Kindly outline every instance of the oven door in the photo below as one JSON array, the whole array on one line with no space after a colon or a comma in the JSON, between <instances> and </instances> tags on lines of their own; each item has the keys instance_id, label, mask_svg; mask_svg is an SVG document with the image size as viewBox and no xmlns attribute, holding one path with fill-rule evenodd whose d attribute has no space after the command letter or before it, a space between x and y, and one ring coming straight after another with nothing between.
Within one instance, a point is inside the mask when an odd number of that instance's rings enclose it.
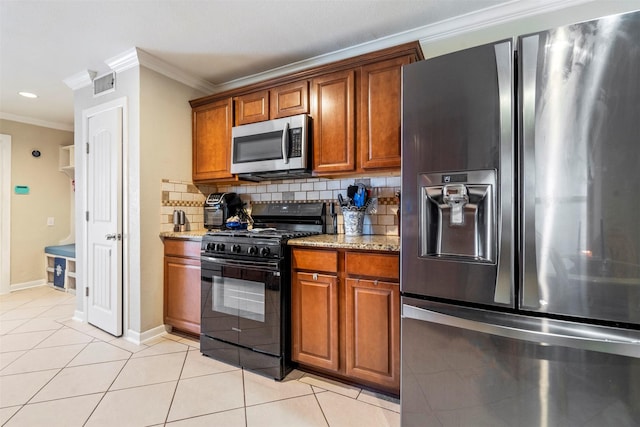
<instances>
[{"instance_id":1,"label":"oven door","mask_svg":"<svg viewBox=\"0 0 640 427\"><path fill-rule=\"evenodd\" d=\"M246 261L216 258L202 256L201 261L201 293L202 297L201 324L201 333L209 337L277 356L282 355L281 340L281 312L282 300L280 267L282 261Z\"/></svg>"}]
</instances>

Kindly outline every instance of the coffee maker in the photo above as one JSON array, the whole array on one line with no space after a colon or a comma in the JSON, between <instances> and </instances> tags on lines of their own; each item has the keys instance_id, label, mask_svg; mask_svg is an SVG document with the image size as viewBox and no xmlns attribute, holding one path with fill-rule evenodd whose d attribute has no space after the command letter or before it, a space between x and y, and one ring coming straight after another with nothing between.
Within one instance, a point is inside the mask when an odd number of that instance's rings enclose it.
<instances>
[{"instance_id":1,"label":"coffee maker","mask_svg":"<svg viewBox=\"0 0 640 427\"><path fill-rule=\"evenodd\" d=\"M243 203L239 196L233 192L227 193L210 193L204 203L204 227L209 230L224 227L228 218L237 214L242 207Z\"/></svg>"}]
</instances>

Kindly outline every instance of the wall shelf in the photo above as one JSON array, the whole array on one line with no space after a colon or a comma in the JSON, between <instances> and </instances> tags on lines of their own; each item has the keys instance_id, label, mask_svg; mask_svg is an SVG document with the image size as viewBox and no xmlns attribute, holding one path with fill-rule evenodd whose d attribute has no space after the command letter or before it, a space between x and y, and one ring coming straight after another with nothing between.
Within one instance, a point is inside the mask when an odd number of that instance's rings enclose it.
<instances>
[{"instance_id":1,"label":"wall shelf","mask_svg":"<svg viewBox=\"0 0 640 427\"><path fill-rule=\"evenodd\" d=\"M74 180L75 176L75 146L73 145L59 147L59 171L60 171L68 175L70 179Z\"/></svg>"}]
</instances>

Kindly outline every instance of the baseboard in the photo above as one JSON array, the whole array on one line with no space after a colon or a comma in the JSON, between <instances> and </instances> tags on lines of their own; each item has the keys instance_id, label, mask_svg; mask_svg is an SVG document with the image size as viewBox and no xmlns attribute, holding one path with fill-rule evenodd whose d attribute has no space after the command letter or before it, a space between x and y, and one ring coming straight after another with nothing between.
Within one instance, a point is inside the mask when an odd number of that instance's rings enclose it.
<instances>
[{"instance_id":1,"label":"baseboard","mask_svg":"<svg viewBox=\"0 0 640 427\"><path fill-rule=\"evenodd\" d=\"M137 331L128 330L125 337L122 337L126 340L137 345L140 345L166 334L167 332L165 325L161 325L157 327L146 331L142 333L136 332Z\"/></svg>"},{"instance_id":2,"label":"baseboard","mask_svg":"<svg viewBox=\"0 0 640 427\"><path fill-rule=\"evenodd\" d=\"M10 292L26 289L33 288L46 285L46 283L45 279L39 279L39 280L10 285Z\"/></svg>"}]
</instances>

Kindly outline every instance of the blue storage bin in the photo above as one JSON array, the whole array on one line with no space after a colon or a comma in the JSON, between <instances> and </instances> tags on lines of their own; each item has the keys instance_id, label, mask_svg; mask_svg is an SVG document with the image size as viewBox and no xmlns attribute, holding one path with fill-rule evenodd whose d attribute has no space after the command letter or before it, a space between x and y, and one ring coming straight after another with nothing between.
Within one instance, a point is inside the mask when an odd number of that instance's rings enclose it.
<instances>
[{"instance_id":1,"label":"blue storage bin","mask_svg":"<svg viewBox=\"0 0 640 427\"><path fill-rule=\"evenodd\" d=\"M60 258L56 257L54 260L54 265L53 284L57 287L64 288L64 284L66 265L66 258Z\"/></svg>"}]
</instances>

